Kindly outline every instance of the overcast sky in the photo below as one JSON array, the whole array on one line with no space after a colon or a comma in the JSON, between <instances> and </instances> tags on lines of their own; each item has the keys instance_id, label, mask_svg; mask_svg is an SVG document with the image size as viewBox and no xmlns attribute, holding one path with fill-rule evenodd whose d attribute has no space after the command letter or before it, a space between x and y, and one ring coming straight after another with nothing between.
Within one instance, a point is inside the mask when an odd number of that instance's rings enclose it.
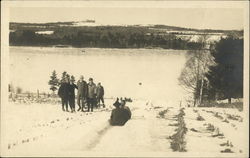
<instances>
[{"instance_id":1,"label":"overcast sky","mask_svg":"<svg viewBox=\"0 0 250 158\"><path fill-rule=\"evenodd\" d=\"M64 21L79 21L83 20L90 19L96 20L96 23L103 24L125 24L129 25L136 24L161 24L193 28L222 29L243 29L243 10L234 8L170 8L106 8L108 7L100 8L89 8L85 7L81 8L54 8L50 7L42 8L33 8L31 7L27 8L10 8L10 22L25 22L36 23Z\"/></svg>"}]
</instances>

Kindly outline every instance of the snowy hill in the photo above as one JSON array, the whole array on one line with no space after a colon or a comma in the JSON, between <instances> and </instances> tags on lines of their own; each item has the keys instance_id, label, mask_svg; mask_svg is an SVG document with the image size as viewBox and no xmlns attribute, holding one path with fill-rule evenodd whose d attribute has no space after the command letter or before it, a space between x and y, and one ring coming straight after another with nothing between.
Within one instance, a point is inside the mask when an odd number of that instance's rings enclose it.
<instances>
[{"instance_id":1,"label":"snowy hill","mask_svg":"<svg viewBox=\"0 0 250 158\"><path fill-rule=\"evenodd\" d=\"M166 157L177 156L189 156L193 157L201 154L215 157L219 156L226 157L245 157L247 154L246 140L244 132L245 123L246 119L244 113L234 109L208 108L192 108L172 107L162 102L155 102L138 100L128 104L132 111L132 119L127 122L124 127L110 126L108 122L111 112L113 100L107 100L108 108L94 110L94 112L86 113L81 112L73 113L68 113L62 112L59 104L49 105L51 104L21 104L9 103L8 108L5 108L3 118L8 121L3 122L3 132L4 136L2 139L2 156L101 156L162 156ZM186 131L176 139L175 135L182 130ZM183 147L182 151L173 144L177 144ZM206 143L201 146L201 142ZM182 141L177 140L181 137Z\"/></svg>"}]
</instances>

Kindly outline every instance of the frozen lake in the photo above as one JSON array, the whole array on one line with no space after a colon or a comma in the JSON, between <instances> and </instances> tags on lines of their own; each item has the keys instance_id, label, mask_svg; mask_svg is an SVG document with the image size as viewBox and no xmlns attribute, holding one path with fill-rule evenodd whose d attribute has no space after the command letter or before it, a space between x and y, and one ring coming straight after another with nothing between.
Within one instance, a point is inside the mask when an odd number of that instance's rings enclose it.
<instances>
[{"instance_id":1,"label":"frozen lake","mask_svg":"<svg viewBox=\"0 0 250 158\"><path fill-rule=\"evenodd\" d=\"M105 97L127 97L151 99L154 100L159 99L167 101L179 102L184 99L185 92L178 84L178 78L185 63L185 55L187 51L179 50L147 49L111 49L89 48L63 48L41 47L10 47L10 83L16 87L19 86L25 91L35 92L38 90L41 92L49 92L49 88L48 81L53 70L56 70L59 79L63 71L67 71L70 75L74 75L78 81L80 75L84 76L86 81L90 77L94 78L95 83L101 82L105 89Z\"/></svg>"}]
</instances>

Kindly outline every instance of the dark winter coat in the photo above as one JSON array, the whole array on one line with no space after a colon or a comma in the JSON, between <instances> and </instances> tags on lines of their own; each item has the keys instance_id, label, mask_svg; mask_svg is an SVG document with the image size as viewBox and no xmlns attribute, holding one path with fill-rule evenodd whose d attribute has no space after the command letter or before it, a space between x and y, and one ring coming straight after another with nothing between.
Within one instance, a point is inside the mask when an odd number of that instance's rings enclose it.
<instances>
[{"instance_id":1,"label":"dark winter coat","mask_svg":"<svg viewBox=\"0 0 250 158\"><path fill-rule=\"evenodd\" d=\"M123 108L116 107L118 108L113 109L111 114L110 123L111 125L116 126L116 125L119 126L123 126L131 117L131 112L129 108L128 107L126 108L121 107Z\"/></svg>"},{"instance_id":2,"label":"dark winter coat","mask_svg":"<svg viewBox=\"0 0 250 158\"><path fill-rule=\"evenodd\" d=\"M97 86L96 91L97 98L98 97L103 97L104 95L104 90L103 86Z\"/></svg>"},{"instance_id":3,"label":"dark winter coat","mask_svg":"<svg viewBox=\"0 0 250 158\"><path fill-rule=\"evenodd\" d=\"M129 119L131 119L131 115L132 115L130 108L127 106L125 106L123 107L126 112L128 120Z\"/></svg>"},{"instance_id":4,"label":"dark winter coat","mask_svg":"<svg viewBox=\"0 0 250 158\"><path fill-rule=\"evenodd\" d=\"M69 96L71 97L75 97L75 89L79 89L78 88L75 84L70 84L69 87Z\"/></svg>"},{"instance_id":5,"label":"dark winter coat","mask_svg":"<svg viewBox=\"0 0 250 158\"><path fill-rule=\"evenodd\" d=\"M60 87L59 86L58 95L62 98L69 98L69 94L70 84L68 83L62 83Z\"/></svg>"},{"instance_id":6,"label":"dark winter coat","mask_svg":"<svg viewBox=\"0 0 250 158\"><path fill-rule=\"evenodd\" d=\"M80 97L86 98L88 93L88 84L84 81L82 82L78 81L77 84L78 89L77 96Z\"/></svg>"},{"instance_id":7,"label":"dark winter coat","mask_svg":"<svg viewBox=\"0 0 250 158\"><path fill-rule=\"evenodd\" d=\"M87 93L88 98L92 98L92 99L96 97L96 85L94 83L90 84L89 82L88 87L88 95Z\"/></svg>"}]
</instances>

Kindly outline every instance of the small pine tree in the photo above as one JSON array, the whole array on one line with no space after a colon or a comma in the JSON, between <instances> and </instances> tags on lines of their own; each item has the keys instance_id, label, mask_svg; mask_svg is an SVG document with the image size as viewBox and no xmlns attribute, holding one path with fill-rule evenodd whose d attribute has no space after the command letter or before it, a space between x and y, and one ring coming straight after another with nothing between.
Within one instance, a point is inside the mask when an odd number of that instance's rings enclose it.
<instances>
[{"instance_id":1,"label":"small pine tree","mask_svg":"<svg viewBox=\"0 0 250 158\"><path fill-rule=\"evenodd\" d=\"M50 91L51 89L53 93L53 95L56 90L57 90L58 82L56 71L55 70L52 72L52 76L51 74L50 79L48 83L50 86Z\"/></svg>"}]
</instances>

